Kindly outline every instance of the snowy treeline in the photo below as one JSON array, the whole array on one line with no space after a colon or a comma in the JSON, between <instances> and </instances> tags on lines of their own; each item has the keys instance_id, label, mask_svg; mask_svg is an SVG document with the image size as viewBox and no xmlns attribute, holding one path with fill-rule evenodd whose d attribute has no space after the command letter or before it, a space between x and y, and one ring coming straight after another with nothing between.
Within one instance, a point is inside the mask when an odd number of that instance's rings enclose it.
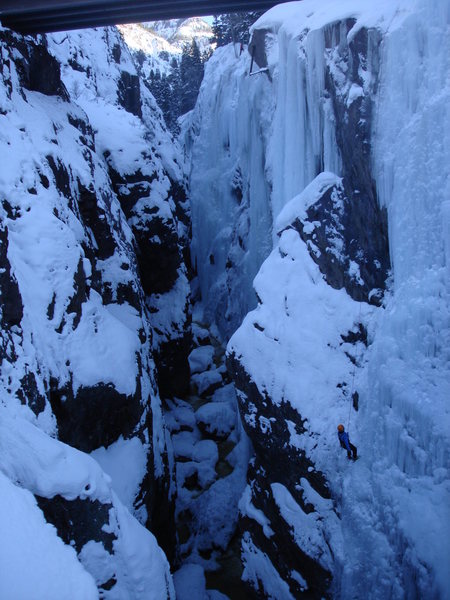
<instances>
[{"instance_id":1,"label":"snowy treeline","mask_svg":"<svg viewBox=\"0 0 450 600\"><path fill-rule=\"evenodd\" d=\"M201 18L191 18L120 26L119 30L133 54L138 72L142 79L147 85L163 113L167 127L173 132L179 132L178 118L194 108L204 72L204 63L209 57L213 50L211 27Z\"/></svg>"}]
</instances>

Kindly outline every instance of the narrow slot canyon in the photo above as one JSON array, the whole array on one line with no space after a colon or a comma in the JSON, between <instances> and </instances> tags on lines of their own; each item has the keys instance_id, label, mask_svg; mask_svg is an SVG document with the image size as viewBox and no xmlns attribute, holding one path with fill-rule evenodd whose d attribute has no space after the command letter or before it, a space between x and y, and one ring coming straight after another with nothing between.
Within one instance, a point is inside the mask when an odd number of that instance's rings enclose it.
<instances>
[{"instance_id":1,"label":"narrow slot canyon","mask_svg":"<svg viewBox=\"0 0 450 600\"><path fill-rule=\"evenodd\" d=\"M368 0L303 0L278 5L268 10L24 35L4 26L0 9L0 596L6 600L290 600L294 599L445 600L449 594L450 302L450 8L449 0L391 0L374 5Z\"/></svg>"}]
</instances>

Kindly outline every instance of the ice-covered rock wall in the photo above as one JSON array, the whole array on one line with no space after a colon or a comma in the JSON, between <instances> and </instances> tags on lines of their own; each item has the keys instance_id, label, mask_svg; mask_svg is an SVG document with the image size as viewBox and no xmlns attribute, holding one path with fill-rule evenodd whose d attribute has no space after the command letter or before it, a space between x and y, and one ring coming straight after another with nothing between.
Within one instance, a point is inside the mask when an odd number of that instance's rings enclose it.
<instances>
[{"instance_id":1,"label":"ice-covered rock wall","mask_svg":"<svg viewBox=\"0 0 450 600\"><path fill-rule=\"evenodd\" d=\"M446 597L450 585L444 558L448 556L449 490L448 484L449 310L449 49L450 6L447 0L369 3L306 0L273 8L254 26L255 75L250 75L250 55L235 56L232 46L216 53L209 65L187 139L192 158L193 248L207 315L226 335L254 301L248 278L273 243L273 249L254 281L258 304L228 343L229 367L237 385L243 423L256 451L248 476L248 487L240 503L244 576L250 587L269 597L369 597L373 598ZM350 465L337 440L336 424L343 422L362 459Z\"/></svg>"},{"instance_id":2,"label":"ice-covered rock wall","mask_svg":"<svg viewBox=\"0 0 450 600\"><path fill-rule=\"evenodd\" d=\"M449 401L450 397L450 109L450 4L442 0L418 3L417 12L407 16L403 25L384 39L379 97L375 114L373 169L381 204L387 208L393 277L392 288L385 307L370 327L374 345L370 349L360 436L365 440L371 454L371 473L369 479L375 497L374 506L383 516L378 522L389 543L393 563L388 571L392 579L392 596L447 598L449 593L450 581L445 557L450 556L450 489L449 485L450 437ZM361 585L371 585L376 575L386 569L380 559L375 574L364 575L368 565L363 562L359 574ZM348 589L356 584L346 576L343 588ZM370 541L370 547L379 547L376 534ZM345 516L355 510L347 504Z\"/></svg>"},{"instance_id":3,"label":"ice-covered rock wall","mask_svg":"<svg viewBox=\"0 0 450 600\"><path fill-rule=\"evenodd\" d=\"M256 299L251 283L262 261L271 249L271 233L272 211L270 203L270 186L266 172L266 153L272 110L272 100L269 81L265 77L247 78L249 62L244 56L238 57L231 45L217 50L207 64L206 71L196 107L188 122L189 127L185 133L185 146L191 165L190 179L193 237L192 249L194 266L198 273L206 320L217 324L223 336L227 339L239 324L247 311L255 305Z\"/></svg>"},{"instance_id":4,"label":"ice-covered rock wall","mask_svg":"<svg viewBox=\"0 0 450 600\"><path fill-rule=\"evenodd\" d=\"M341 201L346 205L341 217L341 231L336 230L335 206L327 199L310 211L309 224L302 233L305 239L315 232L314 254L335 287L343 284L358 300L371 294L377 302L389 267L385 213L377 205L375 185L370 168L370 136L372 101L378 82L377 50L381 36L377 29L357 29L346 40L356 21L350 15L324 28L313 28L299 45L297 32L261 23L255 29L249 50L239 54L233 46L218 49L209 62L195 111L187 121L185 145L191 161L190 186L192 201L193 255L198 272L206 319L215 322L224 336L229 336L256 301L251 282L263 260L268 254L276 237L274 220L284 205L322 171L334 172L344 177ZM321 246L333 228L333 252L321 252ZM362 213L377 235L367 237L363 232ZM343 270L336 264L344 254L347 260Z\"/></svg>"},{"instance_id":5,"label":"ice-covered rock wall","mask_svg":"<svg viewBox=\"0 0 450 600\"><path fill-rule=\"evenodd\" d=\"M189 229L179 154L152 96L139 79L127 49L115 28L25 38L0 28L0 197L1 285L0 448L1 504L0 597L55 598L90 597L156 598L175 597L168 562L150 529L169 555L174 549L174 483L159 396L187 389L189 377L187 357L190 348L188 302L189 291L184 252ZM178 364L172 361L176 346Z\"/></svg>"}]
</instances>

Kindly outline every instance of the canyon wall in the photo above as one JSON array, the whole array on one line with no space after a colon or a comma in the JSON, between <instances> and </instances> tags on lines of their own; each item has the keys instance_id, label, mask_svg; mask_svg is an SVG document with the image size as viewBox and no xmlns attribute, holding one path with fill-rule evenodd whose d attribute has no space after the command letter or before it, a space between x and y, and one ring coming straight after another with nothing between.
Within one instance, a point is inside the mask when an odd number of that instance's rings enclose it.
<instances>
[{"instance_id":1,"label":"canyon wall","mask_svg":"<svg viewBox=\"0 0 450 600\"><path fill-rule=\"evenodd\" d=\"M137 74L128 50L116 28L25 38L5 29L0 29L0 104L1 300L1 499L2 538L0 595L9 596L12 589L21 597L69 598L76 588L80 597L173 598L174 592L168 561L175 552L174 498L175 490L172 452L162 414L161 397L185 392L189 386L190 327L188 269L189 217L179 150L165 126L155 101Z\"/></svg>"},{"instance_id":2,"label":"canyon wall","mask_svg":"<svg viewBox=\"0 0 450 600\"><path fill-rule=\"evenodd\" d=\"M216 52L208 64L197 107L184 134L191 159L193 246L207 319L212 320L225 338L246 316L228 344L228 368L236 384L242 420L255 452L240 505L241 551L249 593L276 598L309 597L445 597L448 581L443 558L448 552L448 540L440 531L448 519L448 418L444 402L449 393L448 361L449 309L448 281L449 113L449 2L381 3L318 3L306 1L273 8L255 23L248 53L237 56L232 46ZM340 448L335 429L342 422L362 456L354 465Z\"/></svg>"}]
</instances>

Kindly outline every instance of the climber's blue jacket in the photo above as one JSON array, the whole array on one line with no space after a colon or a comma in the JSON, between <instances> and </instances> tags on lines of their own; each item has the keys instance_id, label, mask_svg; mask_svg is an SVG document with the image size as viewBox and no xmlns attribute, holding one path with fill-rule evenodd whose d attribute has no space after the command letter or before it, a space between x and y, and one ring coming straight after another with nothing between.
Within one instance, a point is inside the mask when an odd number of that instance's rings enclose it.
<instances>
[{"instance_id":1,"label":"climber's blue jacket","mask_svg":"<svg viewBox=\"0 0 450 600\"><path fill-rule=\"evenodd\" d=\"M347 433L348 432L342 431L344 432L338 432L338 436L341 446L346 448L348 452L352 452L351 451L349 443L349 437Z\"/></svg>"}]
</instances>

